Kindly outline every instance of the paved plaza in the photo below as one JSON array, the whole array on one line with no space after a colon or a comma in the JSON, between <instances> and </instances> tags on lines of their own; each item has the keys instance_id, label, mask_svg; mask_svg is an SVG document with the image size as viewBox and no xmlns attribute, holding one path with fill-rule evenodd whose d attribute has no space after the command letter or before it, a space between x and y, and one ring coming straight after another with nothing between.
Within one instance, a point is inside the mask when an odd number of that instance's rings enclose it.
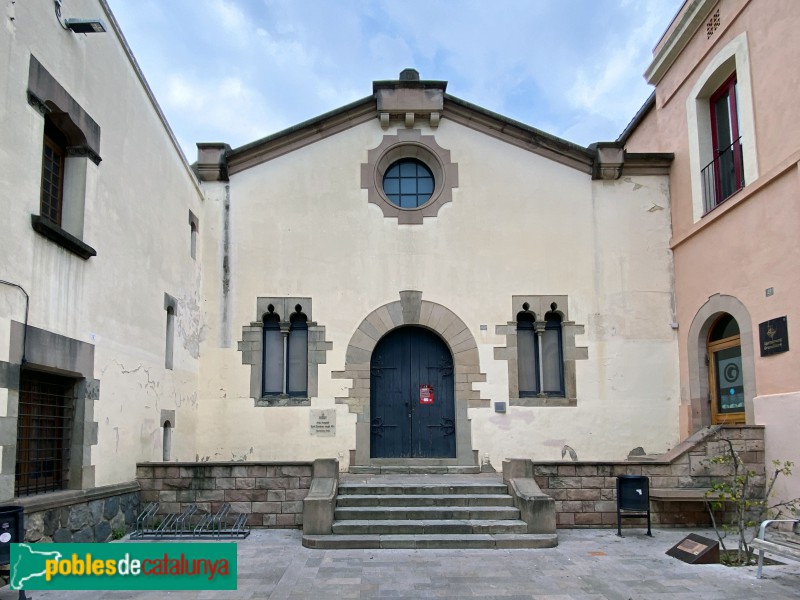
<instances>
[{"instance_id":1,"label":"paved plaza","mask_svg":"<svg viewBox=\"0 0 800 600\"><path fill-rule=\"evenodd\" d=\"M33 600L58 598L87 600L160 599L336 599L340 598L445 599L478 598L557 600L749 600L753 599L790 600L800 599L800 564L787 561L786 565L765 567L765 579L755 579L756 567L730 568L719 565L689 565L663 554L690 532L682 530L656 530L652 539L639 530L625 531L625 538L618 538L613 530L560 530L558 548L530 550L311 550L302 547L300 530L255 530L246 540L238 542L238 590L226 592L52 592L32 591L27 593ZM0 600L17 600L17 592L0 589ZM691 531L710 537L710 531Z\"/></svg>"}]
</instances>

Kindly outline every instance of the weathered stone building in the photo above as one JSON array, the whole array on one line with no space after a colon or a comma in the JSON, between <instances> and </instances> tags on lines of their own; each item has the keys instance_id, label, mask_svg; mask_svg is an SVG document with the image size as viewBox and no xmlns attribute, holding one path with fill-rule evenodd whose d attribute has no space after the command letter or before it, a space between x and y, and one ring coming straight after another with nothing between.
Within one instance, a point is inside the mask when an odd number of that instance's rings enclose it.
<instances>
[{"instance_id":1,"label":"weathered stone building","mask_svg":"<svg viewBox=\"0 0 800 600\"><path fill-rule=\"evenodd\" d=\"M75 16L101 16L108 31L81 37L64 28L47 0L11 4L0 38L9 65L0 75L2 156L0 246L4 257L0 291L0 502L15 500L42 514L44 535L107 538L106 523L121 513L113 498L137 492L136 463L179 460L181 465L140 468L143 496L174 503L253 497L249 485L287 486L258 498L262 526L296 526L313 459L337 457L343 470L413 466L468 471L481 461L523 457L539 461L623 461L634 448L664 454L711 419L690 417L697 402L680 344L690 327L680 269L673 273L676 229L684 226L682 180L686 157L665 135L655 140L663 104L646 110L619 141L582 147L448 95L445 82L425 80L409 68L397 80L373 82L372 95L238 149L215 143L200 144L195 166L186 162L105 1L71 1ZM161 490L172 478L184 485L195 471L184 462L259 462L218 468L227 490ZM45 515L63 505L75 507L72 528ZM758 410L747 409L745 423L759 424Z\"/></svg>"}]
</instances>

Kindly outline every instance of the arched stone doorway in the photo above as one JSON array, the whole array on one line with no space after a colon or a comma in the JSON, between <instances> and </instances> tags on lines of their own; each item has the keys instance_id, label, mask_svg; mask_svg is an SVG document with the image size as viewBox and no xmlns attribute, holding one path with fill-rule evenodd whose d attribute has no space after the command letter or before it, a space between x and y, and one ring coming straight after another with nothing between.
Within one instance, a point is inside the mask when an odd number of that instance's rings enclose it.
<instances>
[{"instance_id":1,"label":"arched stone doorway","mask_svg":"<svg viewBox=\"0 0 800 600\"><path fill-rule=\"evenodd\" d=\"M383 305L366 316L354 333L347 348L344 371L332 372L332 378L353 380L346 397L335 398L337 403L348 405L350 412L357 414L355 465L447 465L474 466L470 424L467 413L469 407L489 407L489 399L481 399L479 390L473 390L473 383L486 381L486 375L480 372L480 362L477 345L471 332L462 319L443 305L422 300L422 291L400 291L400 300ZM453 361L453 405L455 425L455 456L449 457L371 457L371 366L373 352L381 339L389 332L405 326L417 326L437 334L451 353Z\"/></svg>"}]
</instances>

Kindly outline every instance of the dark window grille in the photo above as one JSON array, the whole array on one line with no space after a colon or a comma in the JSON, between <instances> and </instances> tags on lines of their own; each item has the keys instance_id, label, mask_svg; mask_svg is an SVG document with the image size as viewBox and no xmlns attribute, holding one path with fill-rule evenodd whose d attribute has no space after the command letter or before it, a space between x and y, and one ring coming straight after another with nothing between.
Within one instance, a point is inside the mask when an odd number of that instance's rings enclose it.
<instances>
[{"instance_id":1,"label":"dark window grille","mask_svg":"<svg viewBox=\"0 0 800 600\"><path fill-rule=\"evenodd\" d=\"M40 215L58 225L61 225L63 197L64 174L66 150L66 140L62 133L48 120L46 120L43 144L41 189L40 200Z\"/></svg>"},{"instance_id":2,"label":"dark window grille","mask_svg":"<svg viewBox=\"0 0 800 600\"><path fill-rule=\"evenodd\" d=\"M75 399L73 395L75 380L48 374L29 371L23 371L19 397L15 490L15 496L25 496L64 489L69 479L70 445Z\"/></svg>"}]
</instances>

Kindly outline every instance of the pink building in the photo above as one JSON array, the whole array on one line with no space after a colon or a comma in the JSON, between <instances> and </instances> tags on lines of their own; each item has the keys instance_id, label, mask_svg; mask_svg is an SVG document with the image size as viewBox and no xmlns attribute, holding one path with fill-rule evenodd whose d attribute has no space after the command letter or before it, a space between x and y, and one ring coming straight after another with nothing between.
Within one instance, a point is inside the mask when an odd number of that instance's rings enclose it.
<instances>
[{"instance_id":1,"label":"pink building","mask_svg":"<svg viewBox=\"0 0 800 600\"><path fill-rule=\"evenodd\" d=\"M657 90L620 138L627 152L674 152L671 174L672 248L674 253L677 327L679 334L681 393L680 421L682 438L708 424L738 423L766 425L766 465L773 459L800 461L800 446L797 442L800 420L800 362L797 358L800 330L800 110L796 94L800 88L800 4L794 0L686 0L656 47L645 77ZM800 496L800 468L778 491L781 496Z\"/></svg>"}]
</instances>

